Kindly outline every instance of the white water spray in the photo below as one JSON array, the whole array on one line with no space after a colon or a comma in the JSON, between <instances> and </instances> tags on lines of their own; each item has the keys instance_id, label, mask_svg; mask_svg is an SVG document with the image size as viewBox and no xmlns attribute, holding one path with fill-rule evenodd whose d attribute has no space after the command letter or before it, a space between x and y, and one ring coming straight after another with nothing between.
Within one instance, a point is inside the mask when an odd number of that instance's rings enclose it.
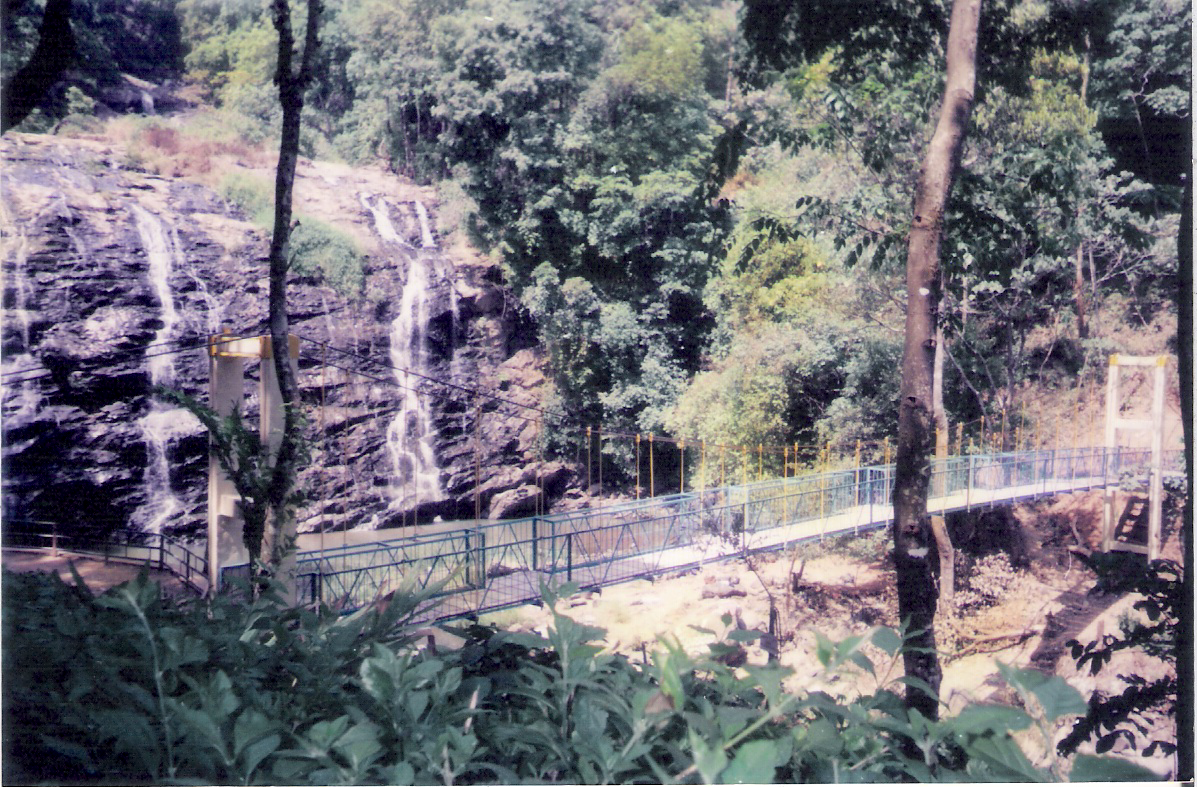
<instances>
[{"instance_id":1,"label":"white water spray","mask_svg":"<svg viewBox=\"0 0 1197 787\"><path fill-rule=\"evenodd\" d=\"M421 244L422 248L431 249L436 248L436 243L430 228L429 218L423 203L417 200L415 205L421 233Z\"/></svg>"},{"instance_id":2,"label":"white water spray","mask_svg":"<svg viewBox=\"0 0 1197 787\"><path fill-rule=\"evenodd\" d=\"M396 231L391 218L388 204L380 195L372 206L367 195L363 194L359 197L365 209L373 215L376 231L384 241L400 245L407 248L412 248Z\"/></svg>"},{"instance_id":3,"label":"white water spray","mask_svg":"<svg viewBox=\"0 0 1197 787\"><path fill-rule=\"evenodd\" d=\"M393 468L392 509L414 507L420 503L443 499L444 494L432 441L435 435L429 402L415 390L423 378L429 374L426 333L428 320L431 268L424 254L407 252L408 268L407 277L390 330L390 359L399 388L398 413L387 429L387 447ZM364 196L363 203L374 216L377 232L384 240L411 249L395 232L386 200L379 196L372 206ZM436 247L425 225L425 247Z\"/></svg>"},{"instance_id":4,"label":"white water spray","mask_svg":"<svg viewBox=\"0 0 1197 787\"><path fill-rule=\"evenodd\" d=\"M0 219L6 227L12 230L0 242L7 258L12 260L11 284L14 292L13 307L6 311L16 318L21 339L21 352L3 357L2 367L5 374L12 374L15 379L38 375L42 368L31 352L31 321L29 307L34 292L27 271L29 242L25 230L13 221L4 204L0 201ZM14 425L36 415L42 399L36 383L29 380L19 379L16 383L5 385L3 393L3 417L8 425ZM28 375L19 373L28 370Z\"/></svg>"},{"instance_id":5,"label":"white water spray","mask_svg":"<svg viewBox=\"0 0 1197 787\"><path fill-rule=\"evenodd\" d=\"M148 279L160 303L162 324L147 352L147 364L152 384L168 386L173 383L175 371L172 348L168 344L175 336L180 320L169 281L177 263L183 263L177 232L167 230L162 221L137 204L132 209L138 233L148 258ZM149 532L160 532L163 525L183 512L184 508L171 486L168 452L170 442L183 431L188 430L186 411L179 408L169 408L152 398L149 413L138 421L147 449L147 464L143 479L146 501L134 514L133 518Z\"/></svg>"}]
</instances>

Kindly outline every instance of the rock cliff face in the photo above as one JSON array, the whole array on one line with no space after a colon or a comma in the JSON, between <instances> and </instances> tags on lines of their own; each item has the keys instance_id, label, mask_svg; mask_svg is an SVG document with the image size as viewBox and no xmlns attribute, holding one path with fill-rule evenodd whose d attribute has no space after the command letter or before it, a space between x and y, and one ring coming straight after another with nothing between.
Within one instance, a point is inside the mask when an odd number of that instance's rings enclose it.
<instances>
[{"instance_id":1,"label":"rock cliff face","mask_svg":"<svg viewBox=\"0 0 1197 787\"><path fill-rule=\"evenodd\" d=\"M193 530L202 526L206 510L207 438L194 417L151 396L155 383L206 398L208 375L207 339L223 327L243 337L265 333L267 237L210 189L198 183L131 169L126 151L108 142L13 135L0 141L3 193L3 498L5 519L87 529ZM569 467L539 463L535 406L542 383L530 327L506 291L497 268L463 248L443 249L435 232L437 207L433 193L381 172L302 162L296 188L296 214L316 217L353 237L366 255L363 292L347 296L325 285L319 276L293 276L288 286L292 331L301 337L300 378L311 434L311 463L302 480L310 500L301 513L301 530L393 527L421 521L532 512L542 503L537 488L559 496L573 478ZM255 419L257 364L247 364L246 414Z\"/></svg>"}]
</instances>

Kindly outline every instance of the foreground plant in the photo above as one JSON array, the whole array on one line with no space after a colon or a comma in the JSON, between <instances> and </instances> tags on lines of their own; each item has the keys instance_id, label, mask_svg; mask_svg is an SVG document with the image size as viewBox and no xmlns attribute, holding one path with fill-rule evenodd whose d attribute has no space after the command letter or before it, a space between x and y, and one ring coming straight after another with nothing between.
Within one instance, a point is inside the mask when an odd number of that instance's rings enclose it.
<instances>
[{"instance_id":1,"label":"foreground plant","mask_svg":"<svg viewBox=\"0 0 1197 787\"><path fill-rule=\"evenodd\" d=\"M285 606L276 584L255 599L169 600L145 576L96 597L51 575L4 575L5 778L10 781L362 784L531 782L612 783L1055 780L1070 766L1074 780L1107 775L1144 780L1150 773L1110 758L1082 757L1033 765L1012 733L1038 728L1048 742L1059 720L1085 710L1082 698L1062 681L1027 670L1002 670L1028 709L979 704L938 722L906 708L889 675L900 661L904 638L885 627L835 643L821 637L815 654L827 678L851 668L876 675L878 691L852 700L824 692L788 693L782 686L790 671L775 665L731 668L721 660L731 646L757 639L763 632L734 631L706 656L694 657L670 641L643 667L603 649L604 630L578 623L555 609L572 588L543 591L554 618L544 636L469 625L459 630L465 645L449 652L428 647L420 622L435 591L403 587L390 600L351 615Z\"/></svg>"}]
</instances>

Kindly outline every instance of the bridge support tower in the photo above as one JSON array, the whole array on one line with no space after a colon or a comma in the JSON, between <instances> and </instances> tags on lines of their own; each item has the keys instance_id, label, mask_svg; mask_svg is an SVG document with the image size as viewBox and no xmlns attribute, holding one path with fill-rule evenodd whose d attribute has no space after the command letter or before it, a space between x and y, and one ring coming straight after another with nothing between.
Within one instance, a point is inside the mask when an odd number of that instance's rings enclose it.
<instances>
[{"instance_id":1,"label":"bridge support tower","mask_svg":"<svg viewBox=\"0 0 1197 787\"><path fill-rule=\"evenodd\" d=\"M210 377L209 382L209 406L220 415L225 417L243 405L245 361L249 359L260 361L259 392L260 411L259 434L264 445L269 445L272 453L278 450L282 438L284 415L281 392L275 369L270 336L239 338L226 331L209 338ZM221 566L249 562L249 556L243 544L243 521L240 511L240 496L214 456L210 456L208 494L208 558L210 587L214 592L220 588ZM279 566L279 579L293 590L295 566ZM289 356L293 369L297 368L299 339L292 334L289 338ZM293 551L289 559L294 563Z\"/></svg>"},{"instance_id":2,"label":"bridge support tower","mask_svg":"<svg viewBox=\"0 0 1197 787\"><path fill-rule=\"evenodd\" d=\"M1110 356L1107 386L1105 435L1106 465L1103 511L1103 551L1120 550L1146 554L1149 561L1159 558L1162 521L1163 426L1166 356L1128 356L1115 354ZM1117 490L1116 466L1121 433L1129 432L1150 435L1151 460L1149 476L1148 524L1147 544L1139 544L1117 540L1115 531L1119 518L1115 506ZM1124 417L1124 404L1122 398L1122 374L1125 367L1154 369L1150 417L1143 418L1142 408L1128 407L1128 417Z\"/></svg>"}]
</instances>

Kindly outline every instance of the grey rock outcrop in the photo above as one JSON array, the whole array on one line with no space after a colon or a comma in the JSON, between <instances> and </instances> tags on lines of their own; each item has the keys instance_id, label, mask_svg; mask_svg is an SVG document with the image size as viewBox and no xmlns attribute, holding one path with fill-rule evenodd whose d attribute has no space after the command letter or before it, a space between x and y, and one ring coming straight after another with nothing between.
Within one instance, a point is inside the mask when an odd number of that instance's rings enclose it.
<instances>
[{"instance_id":1,"label":"grey rock outcrop","mask_svg":"<svg viewBox=\"0 0 1197 787\"><path fill-rule=\"evenodd\" d=\"M190 415L155 404L151 389L153 358L169 359L168 384L205 401L208 375L207 339L224 325L243 337L264 333L266 236L204 184L127 169L127 154L111 143L14 134L1 139L3 229L3 512L7 523L107 531L124 527L189 531L202 527L206 507L207 435ZM466 250L433 248L421 212L435 221L435 195L385 173L302 162L296 192L296 213L316 216L354 238L365 253L362 294L340 294L317 275L293 275L288 285L292 331L301 337L300 383L311 431L311 463L301 479L308 500L300 514L300 531L391 527L434 519L473 518L475 510L506 516L525 510L530 487L559 497L575 475L566 465L540 461L536 412L544 380L533 345L533 328L504 287L499 268ZM426 407L434 430L429 442L438 468L438 494L419 499L403 491L403 459L388 454L388 428L411 428L402 418L405 387ZM394 369L392 331L416 254L429 265L426 321L421 339L428 364L421 376ZM381 239L363 196L384 194L398 240ZM247 365L246 416L255 417L257 365ZM153 276L164 277L175 314L170 313ZM155 253L172 257L166 274L155 268ZM154 489L154 463L166 468L167 478Z\"/></svg>"}]
</instances>

